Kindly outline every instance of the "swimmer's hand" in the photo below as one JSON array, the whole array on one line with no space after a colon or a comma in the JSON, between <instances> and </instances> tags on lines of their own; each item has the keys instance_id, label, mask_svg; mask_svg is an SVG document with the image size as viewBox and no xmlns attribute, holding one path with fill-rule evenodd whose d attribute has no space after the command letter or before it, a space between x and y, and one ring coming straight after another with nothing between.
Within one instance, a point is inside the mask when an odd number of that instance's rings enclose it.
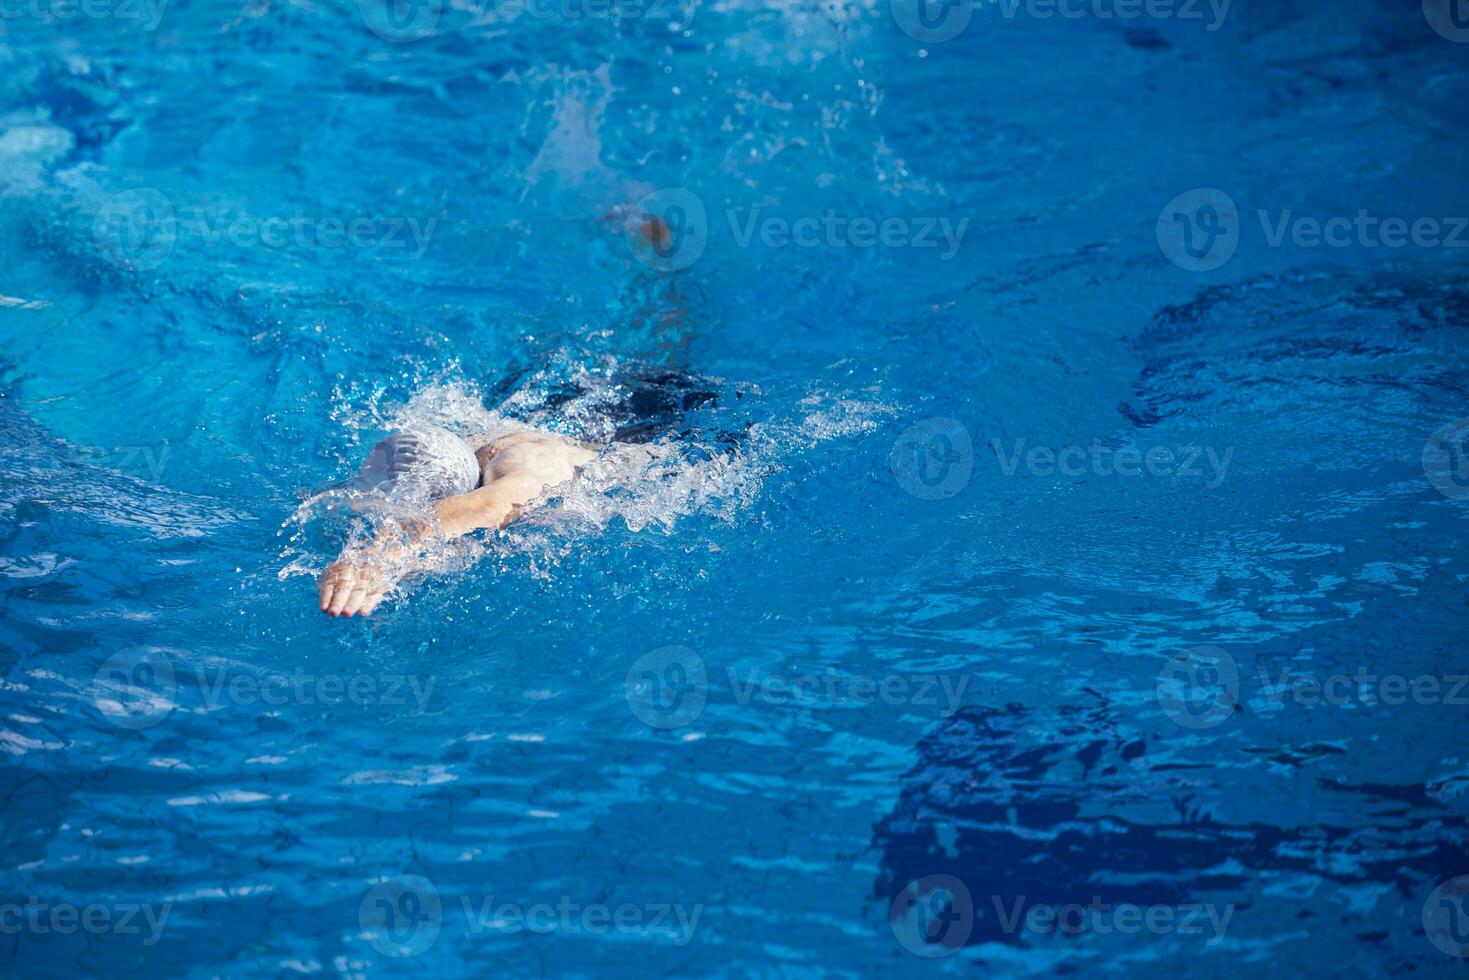
<instances>
[{"instance_id":1,"label":"swimmer's hand","mask_svg":"<svg viewBox=\"0 0 1469 980\"><path fill-rule=\"evenodd\" d=\"M364 557L342 557L326 569L319 582L320 609L332 616L370 615L386 595L394 583L383 567Z\"/></svg>"}]
</instances>

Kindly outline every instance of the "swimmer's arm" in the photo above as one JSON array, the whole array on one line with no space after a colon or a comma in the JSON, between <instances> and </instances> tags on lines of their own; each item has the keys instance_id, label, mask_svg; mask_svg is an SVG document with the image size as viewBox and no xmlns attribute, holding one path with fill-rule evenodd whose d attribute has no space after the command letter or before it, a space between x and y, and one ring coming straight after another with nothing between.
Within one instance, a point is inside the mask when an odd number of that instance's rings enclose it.
<instances>
[{"instance_id":1,"label":"swimmer's arm","mask_svg":"<svg viewBox=\"0 0 1469 980\"><path fill-rule=\"evenodd\" d=\"M368 616L405 574L426 545L460 536L485 527L503 527L520 516L520 508L536 498L546 486L538 480L504 478L465 494L438 501L438 523L407 528L408 538L379 538L360 550L346 551L323 574L317 589L323 613L333 616Z\"/></svg>"},{"instance_id":2,"label":"swimmer's arm","mask_svg":"<svg viewBox=\"0 0 1469 980\"><path fill-rule=\"evenodd\" d=\"M455 537L480 529L501 529L516 519L525 505L539 497L546 489L576 478L581 468L595 456L594 452L565 438L535 434L521 437L492 451L483 462L487 481L484 486L467 494L448 498L439 503L437 534L443 537Z\"/></svg>"},{"instance_id":3,"label":"swimmer's arm","mask_svg":"<svg viewBox=\"0 0 1469 980\"><path fill-rule=\"evenodd\" d=\"M437 505L438 525L429 532L430 536L453 538L481 529L501 529L518 518L522 508L541 494L550 484L532 474L503 477L469 493L445 499Z\"/></svg>"},{"instance_id":4,"label":"swimmer's arm","mask_svg":"<svg viewBox=\"0 0 1469 980\"><path fill-rule=\"evenodd\" d=\"M548 485L537 478L505 477L469 493L444 499L436 506L438 522L409 529L410 539L379 538L364 548L343 554L322 576L319 585L320 609L332 616L370 614L402 576L412 570L410 566L425 546L436 540L448 540L483 528L500 529L512 522L526 504L537 497Z\"/></svg>"},{"instance_id":5,"label":"swimmer's arm","mask_svg":"<svg viewBox=\"0 0 1469 980\"><path fill-rule=\"evenodd\" d=\"M575 477L581 465L596 455L586 450L564 448L551 456L513 449L498 454L493 461L494 479L470 493L444 499L436 505L437 520L433 525L406 528L408 539L381 538L353 553L344 552L326 571L319 582L320 610L334 616L369 615L404 575L425 546L435 540L451 539L481 529L501 529L516 519L524 506L542 494L547 488Z\"/></svg>"}]
</instances>

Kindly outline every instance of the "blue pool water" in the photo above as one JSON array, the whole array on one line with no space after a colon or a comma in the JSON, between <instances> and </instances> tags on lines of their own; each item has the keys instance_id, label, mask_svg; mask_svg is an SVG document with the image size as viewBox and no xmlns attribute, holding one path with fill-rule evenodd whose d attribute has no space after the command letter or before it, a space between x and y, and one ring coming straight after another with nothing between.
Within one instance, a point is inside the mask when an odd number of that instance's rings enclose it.
<instances>
[{"instance_id":1,"label":"blue pool water","mask_svg":"<svg viewBox=\"0 0 1469 980\"><path fill-rule=\"evenodd\" d=\"M1469 663L1469 422L1469 198L1469 17L1460 2L1253 0L1127 13L1127 4L950 3L425 3L36 1L5 6L0 47L0 976L1016 976L1461 975L1469 943ZM597 439L628 372L665 369L708 380L718 390L643 462L610 459L508 530L443 549L435 569L365 620L318 613L311 578L363 524L322 497L395 425L428 420L467 435L514 418Z\"/></svg>"}]
</instances>

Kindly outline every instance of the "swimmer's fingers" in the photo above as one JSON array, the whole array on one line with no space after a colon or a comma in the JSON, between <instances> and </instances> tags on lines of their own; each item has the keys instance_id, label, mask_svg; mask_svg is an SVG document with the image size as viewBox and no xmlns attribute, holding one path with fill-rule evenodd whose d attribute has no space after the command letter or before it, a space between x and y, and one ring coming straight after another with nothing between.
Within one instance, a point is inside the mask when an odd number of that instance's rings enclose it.
<instances>
[{"instance_id":1,"label":"swimmer's fingers","mask_svg":"<svg viewBox=\"0 0 1469 980\"><path fill-rule=\"evenodd\" d=\"M360 613L365 616L369 615L373 612L386 596L386 592L382 591L376 591L369 594L363 607Z\"/></svg>"},{"instance_id":2,"label":"swimmer's fingers","mask_svg":"<svg viewBox=\"0 0 1469 980\"><path fill-rule=\"evenodd\" d=\"M364 577L358 579L353 585L341 610L342 614L351 617L363 608L368 598L369 590L368 580Z\"/></svg>"},{"instance_id":3,"label":"swimmer's fingers","mask_svg":"<svg viewBox=\"0 0 1469 980\"><path fill-rule=\"evenodd\" d=\"M370 615L386 596L387 589L382 577L374 575L370 578L363 578L354 589L346 608L346 616L357 614L364 616Z\"/></svg>"},{"instance_id":4,"label":"swimmer's fingers","mask_svg":"<svg viewBox=\"0 0 1469 980\"><path fill-rule=\"evenodd\" d=\"M359 564L343 558L334 563L323 573L319 585L320 609L332 616L369 615L384 598L394 583L394 579L382 567L370 562Z\"/></svg>"},{"instance_id":5,"label":"swimmer's fingers","mask_svg":"<svg viewBox=\"0 0 1469 980\"><path fill-rule=\"evenodd\" d=\"M335 617L343 614L352 595L355 583L351 578L345 577L336 585L327 610L328 614Z\"/></svg>"},{"instance_id":6,"label":"swimmer's fingers","mask_svg":"<svg viewBox=\"0 0 1469 980\"><path fill-rule=\"evenodd\" d=\"M321 611L336 615L330 611L338 595L348 584L345 579L350 572L350 567L343 562L336 562L323 573L319 582L319 604Z\"/></svg>"},{"instance_id":7,"label":"swimmer's fingers","mask_svg":"<svg viewBox=\"0 0 1469 980\"><path fill-rule=\"evenodd\" d=\"M367 615L380 603L386 592L390 583L383 570L372 564L353 564L343 560L332 567L324 578L322 590L322 609L333 616Z\"/></svg>"},{"instance_id":8,"label":"swimmer's fingers","mask_svg":"<svg viewBox=\"0 0 1469 980\"><path fill-rule=\"evenodd\" d=\"M331 566L323 576L321 588L321 609L330 615L338 616L343 614L356 591L360 588L365 589L368 580L363 570L346 561L339 561Z\"/></svg>"}]
</instances>

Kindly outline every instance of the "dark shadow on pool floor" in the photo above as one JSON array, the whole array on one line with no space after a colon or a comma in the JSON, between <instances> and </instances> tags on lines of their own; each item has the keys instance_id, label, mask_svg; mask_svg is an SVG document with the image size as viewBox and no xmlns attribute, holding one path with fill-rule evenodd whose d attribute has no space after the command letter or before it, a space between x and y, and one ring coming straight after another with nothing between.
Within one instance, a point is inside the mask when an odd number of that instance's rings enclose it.
<instances>
[{"instance_id":1,"label":"dark shadow on pool floor","mask_svg":"<svg viewBox=\"0 0 1469 980\"><path fill-rule=\"evenodd\" d=\"M1103 904L1176 907L1196 903L1232 903L1238 916L1247 917L1264 875L1347 884L1382 883L1395 889L1415 930L1422 896L1437 882L1469 869L1469 841L1463 820L1425 784L1352 784L1318 779L1323 801L1337 794L1344 810L1371 812L1373 826L1238 824L1220 822L1200 812L1191 778L1221 761L1205 759L1196 767L1150 764L1148 740L1118 726L1113 710L1100 694L1096 707L1062 706L1051 719L1019 706L964 708L926 736L896 807L877 827L875 841L883 858L874 896L889 904L924 876L951 875L963 881L972 898L974 925L966 945L995 943L1024 948L1033 944L1023 929L1007 928L999 910L1023 898L1026 907ZM1380 941L1386 925L1364 918L1349 930L1364 942ZM1338 748L1303 746L1284 763L1294 768ZM1308 920L1316 915L1303 905L1297 918ZM1153 819L1170 808L1177 815L1171 820ZM1309 920L1280 925L1310 929ZM1424 955L1436 955L1424 940Z\"/></svg>"}]
</instances>

